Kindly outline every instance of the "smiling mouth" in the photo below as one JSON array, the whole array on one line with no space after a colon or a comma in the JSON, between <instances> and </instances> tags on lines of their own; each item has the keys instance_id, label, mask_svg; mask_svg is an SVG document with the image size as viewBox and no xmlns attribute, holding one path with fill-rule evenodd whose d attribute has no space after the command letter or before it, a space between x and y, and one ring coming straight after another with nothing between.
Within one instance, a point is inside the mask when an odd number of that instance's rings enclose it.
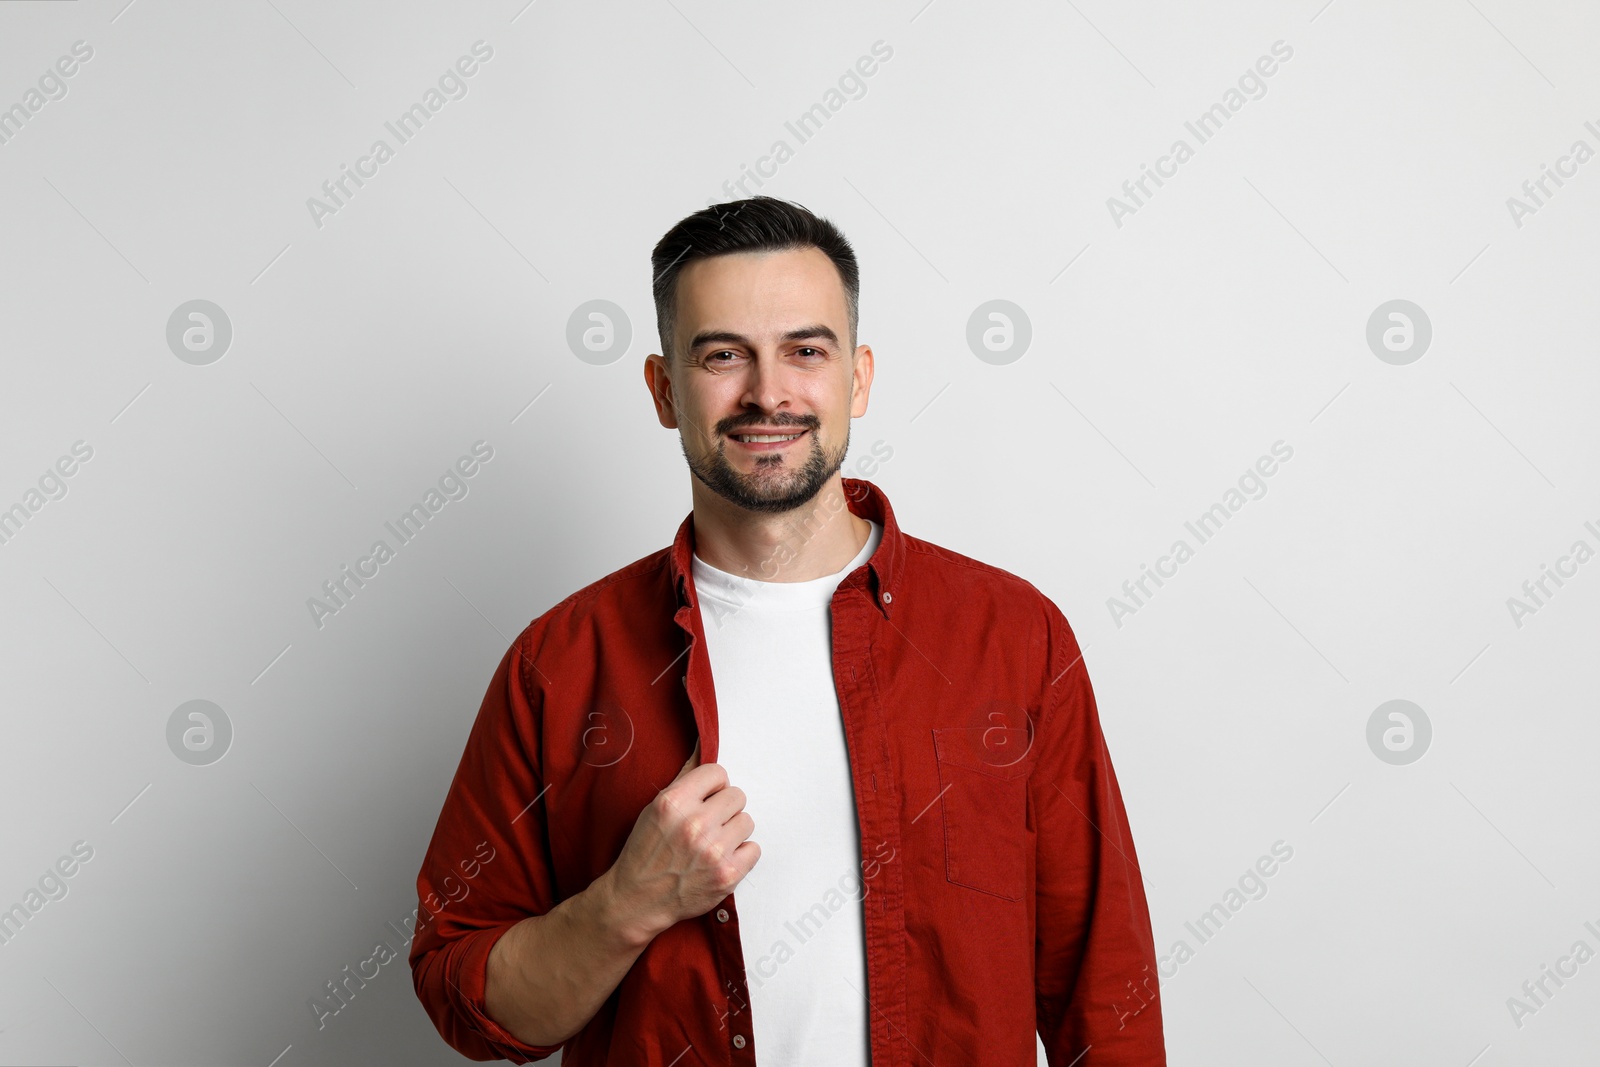
<instances>
[{"instance_id":1,"label":"smiling mouth","mask_svg":"<svg viewBox=\"0 0 1600 1067\"><path fill-rule=\"evenodd\" d=\"M807 431L803 430L790 434L730 434L735 440L748 444L781 443L793 440L803 435Z\"/></svg>"}]
</instances>

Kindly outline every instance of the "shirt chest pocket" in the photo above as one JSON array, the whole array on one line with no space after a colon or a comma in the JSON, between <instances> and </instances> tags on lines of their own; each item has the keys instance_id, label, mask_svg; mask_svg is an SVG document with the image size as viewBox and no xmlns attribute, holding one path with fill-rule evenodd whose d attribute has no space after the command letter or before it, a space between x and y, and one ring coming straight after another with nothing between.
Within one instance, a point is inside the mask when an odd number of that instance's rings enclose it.
<instances>
[{"instance_id":1,"label":"shirt chest pocket","mask_svg":"<svg viewBox=\"0 0 1600 1067\"><path fill-rule=\"evenodd\" d=\"M1008 900L1020 900L1027 886L1027 784L1034 760L1029 750L1027 729L994 727L950 727L933 729L944 825L946 872L948 881Z\"/></svg>"}]
</instances>

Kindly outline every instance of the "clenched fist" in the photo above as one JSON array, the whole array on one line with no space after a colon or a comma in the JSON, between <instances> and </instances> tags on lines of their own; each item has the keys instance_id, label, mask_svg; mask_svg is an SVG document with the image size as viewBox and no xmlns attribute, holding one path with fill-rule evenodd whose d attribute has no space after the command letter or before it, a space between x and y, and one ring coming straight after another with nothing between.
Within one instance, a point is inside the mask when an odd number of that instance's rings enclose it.
<instances>
[{"instance_id":1,"label":"clenched fist","mask_svg":"<svg viewBox=\"0 0 1600 1067\"><path fill-rule=\"evenodd\" d=\"M641 812L619 857L608 874L619 911L638 935L648 940L682 920L703 915L736 888L760 858L760 845L749 839L755 824L745 809L746 793L729 782L725 769L716 763L699 765L699 740L678 774Z\"/></svg>"}]
</instances>

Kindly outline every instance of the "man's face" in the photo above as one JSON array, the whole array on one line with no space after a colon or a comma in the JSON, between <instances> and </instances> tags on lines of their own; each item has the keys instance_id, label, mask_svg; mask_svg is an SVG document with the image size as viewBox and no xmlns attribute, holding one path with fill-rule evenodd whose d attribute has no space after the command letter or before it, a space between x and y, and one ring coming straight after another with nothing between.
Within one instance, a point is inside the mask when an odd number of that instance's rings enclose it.
<instances>
[{"instance_id":1,"label":"man's face","mask_svg":"<svg viewBox=\"0 0 1600 1067\"><path fill-rule=\"evenodd\" d=\"M692 262L679 274L671 366L654 353L647 360L646 372L663 426L678 428L685 457L694 476L718 496L748 511L782 513L809 503L839 470L847 451L851 418L865 413L873 366L870 347L850 351L847 296L835 266L821 250L810 247L787 251L722 255Z\"/></svg>"}]
</instances>

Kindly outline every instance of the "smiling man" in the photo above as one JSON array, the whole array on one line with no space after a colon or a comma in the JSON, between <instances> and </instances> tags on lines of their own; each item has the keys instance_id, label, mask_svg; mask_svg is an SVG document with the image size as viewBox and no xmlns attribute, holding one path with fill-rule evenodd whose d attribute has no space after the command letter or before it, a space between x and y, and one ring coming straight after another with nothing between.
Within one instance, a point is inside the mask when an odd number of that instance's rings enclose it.
<instances>
[{"instance_id":1,"label":"smiling man","mask_svg":"<svg viewBox=\"0 0 1600 1067\"><path fill-rule=\"evenodd\" d=\"M1165 1064L1153 942L1133 841L1078 645L1061 611L1026 580L902 532L881 488L841 474L853 419L865 414L874 371L871 347L857 344L859 273L852 247L832 224L789 202L759 197L707 208L677 223L653 249L653 287L662 351L647 357L643 371L660 424L679 433L694 503L672 544L578 591L534 620L503 655L472 729L418 877L419 919L409 955L416 991L443 1038L468 1057L532 1062L558 1051L572 1066L1035 1064L1036 1033L1053 1067Z\"/></svg>"}]
</instances>

